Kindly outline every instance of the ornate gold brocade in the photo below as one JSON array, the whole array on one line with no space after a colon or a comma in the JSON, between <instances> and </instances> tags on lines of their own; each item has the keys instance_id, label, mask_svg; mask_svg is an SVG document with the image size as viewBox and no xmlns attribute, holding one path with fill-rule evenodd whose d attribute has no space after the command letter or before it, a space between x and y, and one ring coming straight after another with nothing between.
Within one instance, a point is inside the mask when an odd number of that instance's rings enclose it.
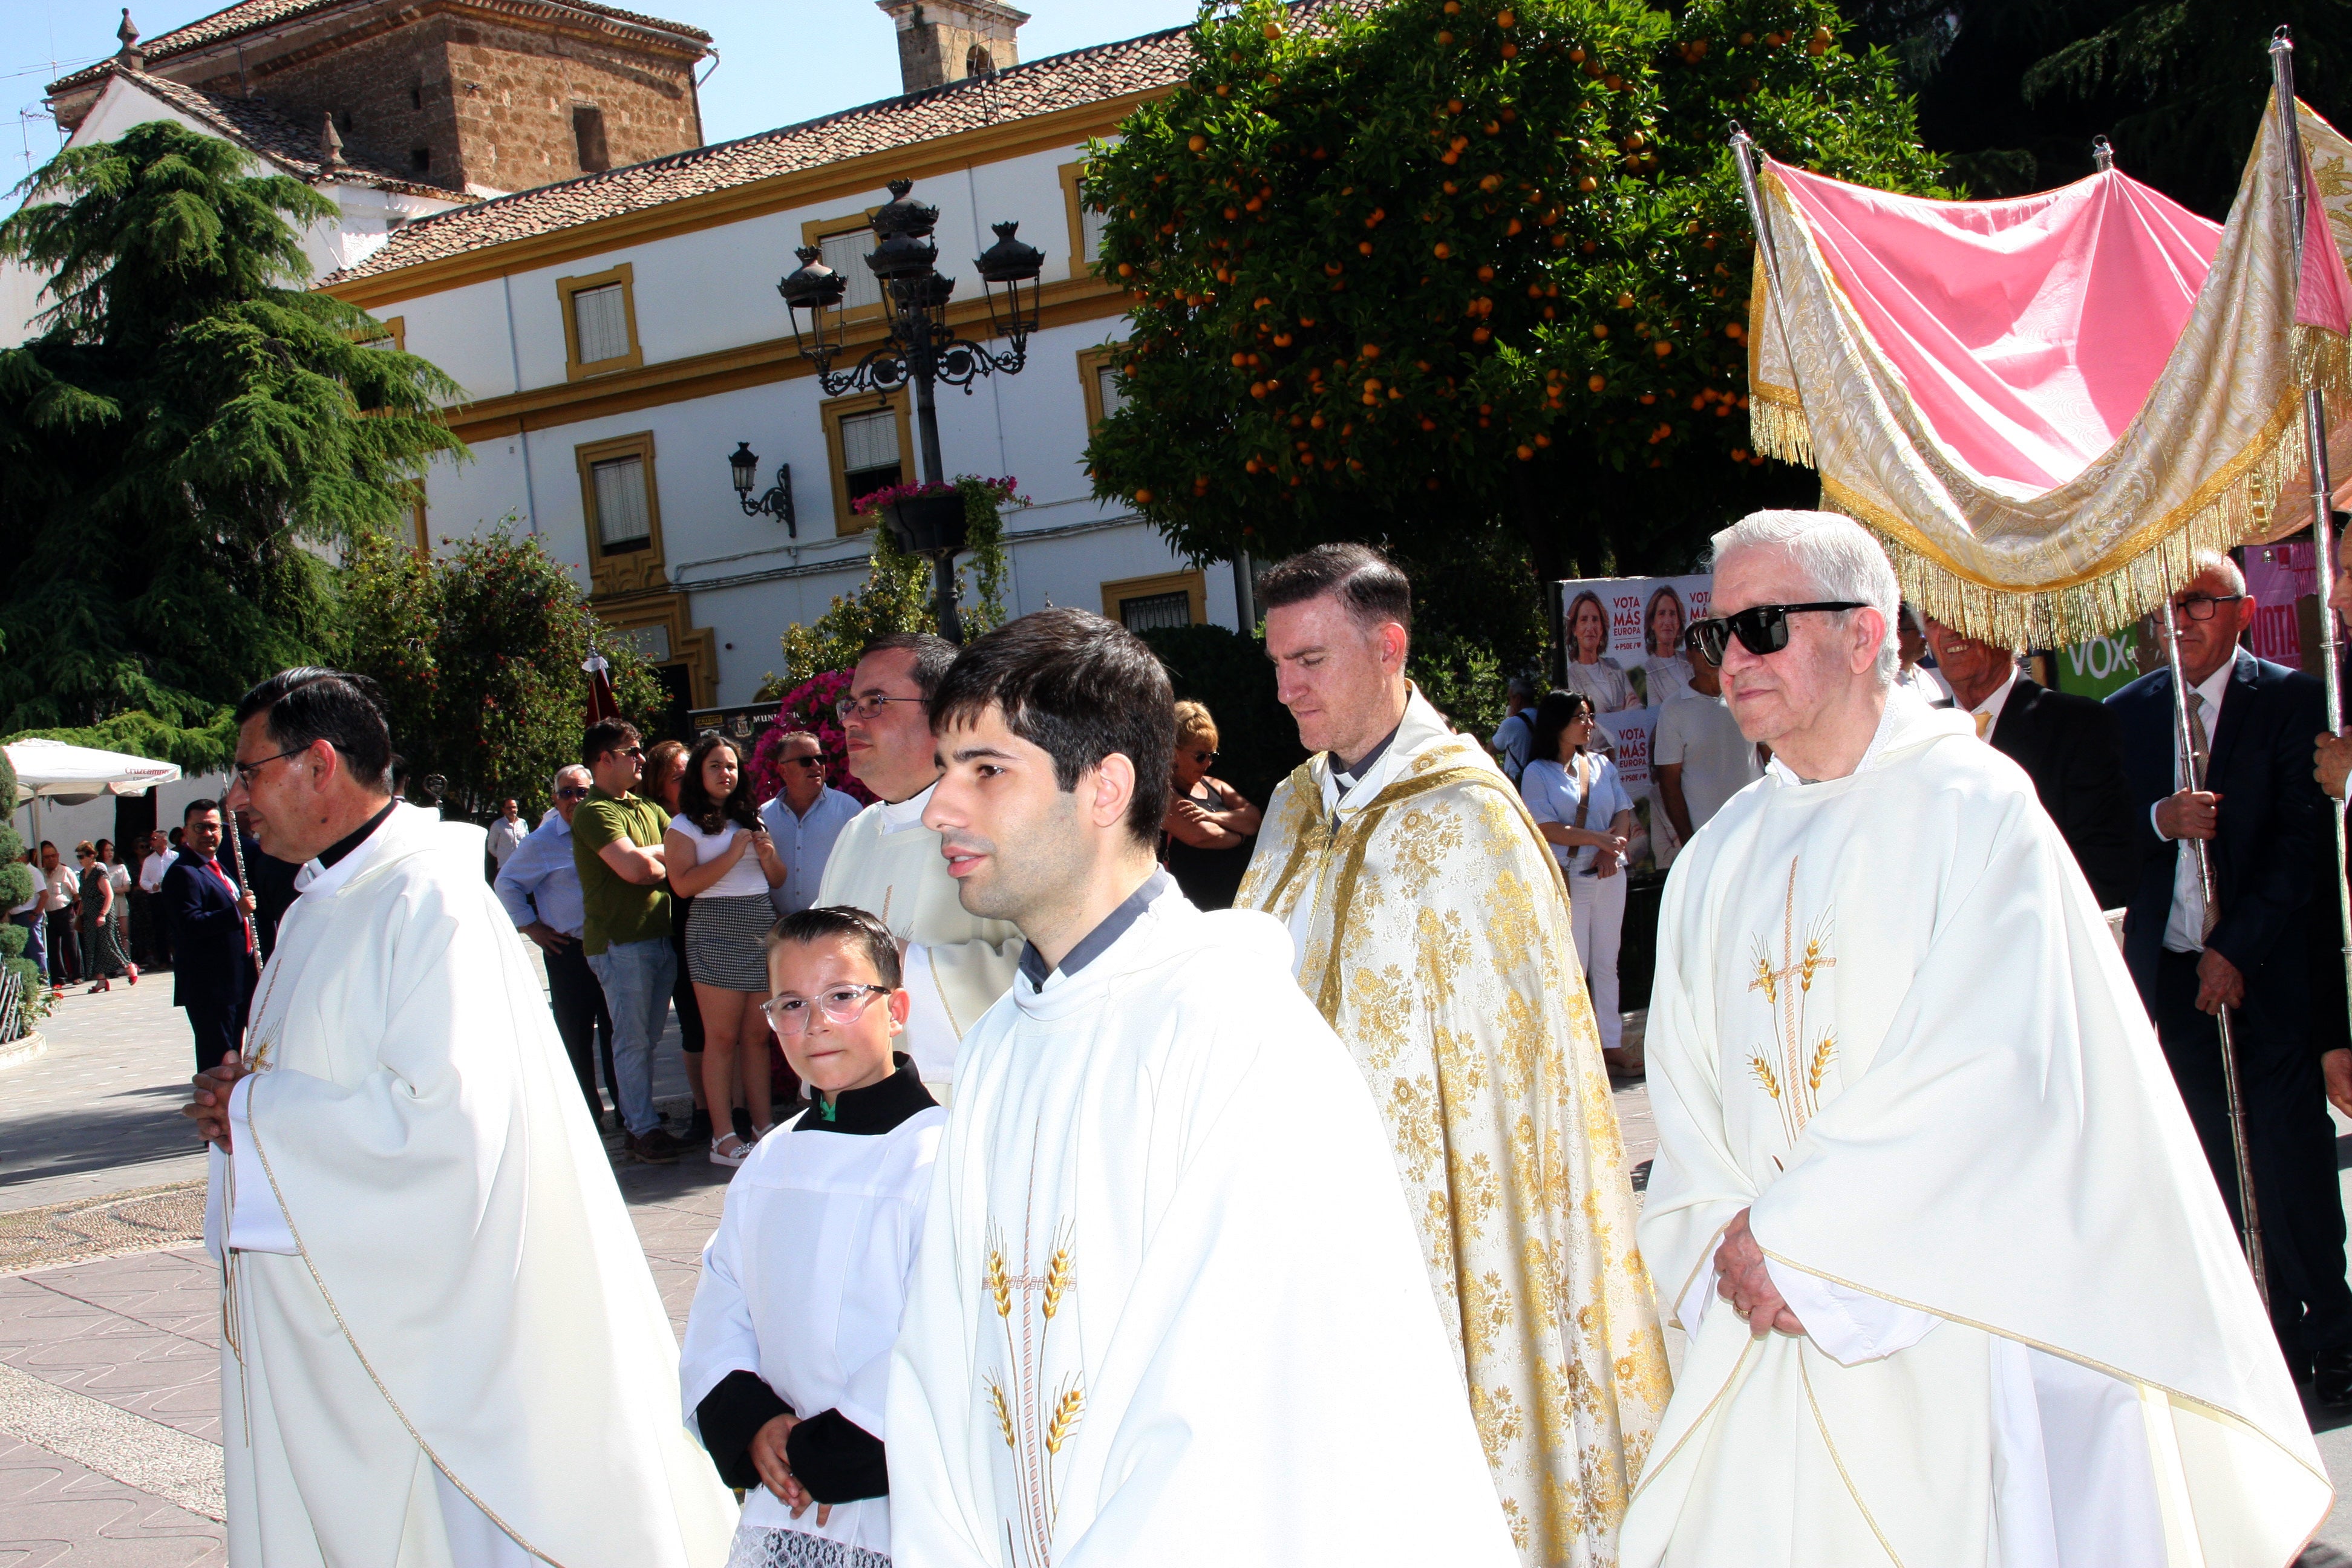
<instances>
[{"instance_id":1,"label":"ornate gold brocade","mask_svg":"<svg viewBox=\"0 0 2352 1568\"><path fill-rule=\"evenodd\" d=\"M1321 758L1299 769L1277 790L1237 902L1290 921L1303 899L1310 904L1299 982L1355 1056L1388 1125L1438 1302L1460 1352L1475 1421L1522 1561L1532 1568L1613 1564L1616 1530L1670 1388L1651 1283L1634 1245L1635 1215L1617 1121L1569 926L1566 884L1515 792L1468 740L1443 734L1427 739L1364 809L1334 818L1323 806Z\"/></svg>"}]
</instances>

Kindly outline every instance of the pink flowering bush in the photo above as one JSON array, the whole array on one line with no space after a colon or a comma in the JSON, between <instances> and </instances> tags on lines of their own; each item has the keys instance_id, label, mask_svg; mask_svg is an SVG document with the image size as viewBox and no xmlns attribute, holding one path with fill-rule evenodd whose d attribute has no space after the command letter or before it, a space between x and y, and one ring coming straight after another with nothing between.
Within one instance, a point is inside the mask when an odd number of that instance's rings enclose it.
<instances>
[{"instance_id":1,"label":"pink flowering bush","mask_svg":"<svg viewBox=\"0 0 2352 1568\"><path fill-rule=\"evenodd\" d=\"M825 764L825 783L866 805L875 798L847 770L845 738L834 705L851 687L851 670L838 669L820 673L794 688L782 698L778 717L757 739L749 763L755 800L763 805L782 792L783 780L777 754L787 734L804 731L816 735Z\"/></svg>"}]
</instances>

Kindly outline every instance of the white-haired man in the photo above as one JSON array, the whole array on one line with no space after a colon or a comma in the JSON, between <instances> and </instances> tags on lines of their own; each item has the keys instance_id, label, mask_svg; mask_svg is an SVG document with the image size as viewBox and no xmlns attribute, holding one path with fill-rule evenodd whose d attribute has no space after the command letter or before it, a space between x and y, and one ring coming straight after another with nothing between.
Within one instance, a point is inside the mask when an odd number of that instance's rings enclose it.
<instances>
[{"instance_id":1,"label":"white-haired man","mask_svg":"<svg viewBox=\"0 0 2352 1568\"><path fill-rule=\"evenodd\" d=\"M1666 889L1649 1028L1649 1080L1661 1136L1640 1237L1662 1295L1691 1338L1676 1389L1622 1532L1623 1563L1813 1567L1893 1562L2086 1568L2180 1562L2285 1563L2326 1512L2331 1490L2187 1116L2095 900L2021 768L1976 739L1966 715L1934 711L1895 684L1895 578L1877 543L1836 514L1762 511L1717 536L1712 620L1697 625L1744 733L1775 753L1766 779L1731 802L1686 847Z\"/></svg>"}]
</instances>

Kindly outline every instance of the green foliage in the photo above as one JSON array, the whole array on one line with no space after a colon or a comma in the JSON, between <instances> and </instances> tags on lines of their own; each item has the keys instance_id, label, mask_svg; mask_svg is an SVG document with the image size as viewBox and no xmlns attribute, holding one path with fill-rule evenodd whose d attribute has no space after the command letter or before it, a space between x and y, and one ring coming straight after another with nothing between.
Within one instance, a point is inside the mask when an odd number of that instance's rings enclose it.
<instances>
[{"instance_id":1,"label":"green foliage","mask_svg":"<svg viewBox=\"0 0 2352 1568\"><path fill-rule=\"evenodd\" d=\"M1482 741L1498 725L1505 712L1507 673L1492 649L1475 639L1460 636L1415 635L1407 664L1409 672L1425 697L1457 730Z\"/></svg>"},{"instance_id":2,"label":"green foliage","mask_svg":"<svg viewBox=\"0 0 2352 1568\"><path fill-rule=\"evenodd\" d=\"M386 694L394 742L415 777L436 773L448 778L453 808L479 814L510 795L533 816L549 804L551 776L557 767L576 761L589 696L588 677L581 670L599 623L565 567L548 555L536 537L513 538L510 517L488 535L452 543L449 554L435 560L374 535L357 540L346 587L350 629L345 666L375 678ZM609 662L616 700L625 717L649 729L667 701L658 679L640 655L607 636L595 642Z\"/></svg>"},{"instance_id":3,"label":"green foliage","mask_svg":"<svg viewBox=\"0 0 2352 1568\"><path fill-rule=\"evenodd\" d=\"M2108 134L2122 169L2216 220L2225 217L2267 103L2271 82L2267 46L2275 25L2293 28L2297 94L2340 126L2352 104L2352 2L2339 0L1874 0L1852 7L1861 33L1894 51L1906 86L1917 93L1921 129L1929 144L1948 153L1951 174L1979 196L2010 195L2049 188L2093 173L2092 137Z\"/></svg>"},{"instance_id":4,"label":"green foliage","mask_svg":"<svg viewBox=\"0 0 2352 1568\"><path fill-rule=\"evenodd\" d=\"M0 354L0 552L12 564L0 595L0 731L104 732L125 724L144 737L138 749L192 768L218 767L231 753L220 715L256 679L289 665L316 661L336 639L332 573L323 554L404 521L429 457L464 450L437 416L459 388L423 359L364 344L372 325L359 310L299 287L308 277L297 227L332 216L332 203L293 178L250 174L246 154L230 144L160 121L134 127L117 141L68 149L25 183L26 205L0 223L0 253L46 275L56 300L38 338Z\"/></svg>"},{"instance_id":5,"label":"green foliage","mask_svg":"<svg viewBox=\"0 0 2352 1568\"><path fill-rule=\"evenodd\" d=\"M835 598L814 623L789 625L782 639L785 670L767 673L757 695L759 700L774 700L819 673L852 668L861 649L875 637L894 633L939 631L932 600L934 575L929 562L903 551L893 530L877 516L871 523L872 552L866 584ZM1003 542L1002 510L1028 503L1014 493L1013 481L961 474L952 482L964 497L968 536L967 550L955 574L960 613L967 640L1002 625L1007 617L1003 599L1007 557Z\"/></svg>"},{"instance_id":6,"label":"green foliage","mask_svg":"<svg viewBox=\"0 0 2352 1568\"><path fill-rule=\"evenodd\" d=\"M1204 7L1187 81L1124 121L1118 144L1093 147L1087 196L1106 213L1101 267L1135 294L1122 409L1104 421L1087 452L1098 495L1129 500L1197 562L1246 549L1268 558L1330 539L1372 539L1424 552L1511 531L1544 580L1581 569L1681 564L1720 520L1790 487L1748 453L1744 395L1750 239L1724 128L1736 114L1777 157L1885 187L1929 189L1937 165L1917 145L1890 58L1837 47L1838 13L1818 0L1699 0L1669 13L1630 0L1399 0L1293 32L1272 0L1250 0L1227 15Z\"/></svg>"},{"instance_id":7,"label":"green foliage","mask_svg":"<svg viewBox=\"0 0 2352 1568\"><path fill-rule=\"evenodd\" d=\"M1307 757L1298 742L1296 723L1276 697L1274 668L1265 656L1262 640L1211 625L1147 630L1139 634L1167 668L1177 699L1203 702L1217 726L1220 755L1213 773L1263 807L1276 785Z\"/></svg>"},{"instance_id":8,"label":"green foliage","mask_svg":"<svg viewBox=\"0 0 2352 1568\"><path fill-rule=\"evenodd\" d=\"M28 933L11 921L0 922L0 972L16 976L21 1010L26 1019L37 1018L46 1010L45 994L39 971L24 954ZM0 908L11 908L31 898L36 885L33 870L23 862L26 846L8 816L0 816ZM13 812L18 780L4 752L0 753L0 805Z\"/></svg>"}]
</instances>

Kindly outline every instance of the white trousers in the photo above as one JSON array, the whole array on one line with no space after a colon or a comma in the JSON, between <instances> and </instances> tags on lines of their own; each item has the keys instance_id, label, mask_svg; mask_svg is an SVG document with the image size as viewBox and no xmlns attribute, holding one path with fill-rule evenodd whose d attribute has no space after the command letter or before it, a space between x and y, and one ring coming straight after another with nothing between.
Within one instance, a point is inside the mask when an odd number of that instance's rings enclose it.
<instances>
[{"instance_id":1,"label":"white trousers","mask_svg":"<svg viewBox=\"0 0 2352 1568\"><path fill-rule=\"evenodd\" d=\"M1627 877L1622 869L1609 877L1573 875L1570 877L1571 930L1604 1049L1617 1049L1622 1044L1622 1016L1620 1009L1618 968L1622 923L1627 901Z\"/></svg>"}]
</instances>

